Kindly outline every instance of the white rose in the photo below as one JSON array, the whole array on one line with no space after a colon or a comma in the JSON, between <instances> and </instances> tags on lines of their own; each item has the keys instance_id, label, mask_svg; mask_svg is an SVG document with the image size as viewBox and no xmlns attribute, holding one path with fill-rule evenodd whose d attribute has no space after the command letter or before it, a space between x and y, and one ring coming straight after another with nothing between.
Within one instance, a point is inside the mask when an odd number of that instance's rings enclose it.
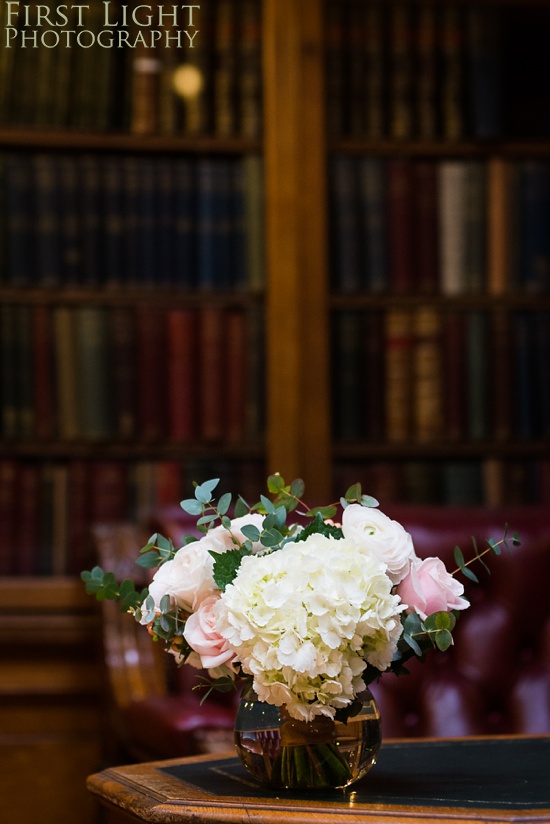
<instances>
[{"instance_id":1,"label":"white rose","mask_svg":"<svg viewBox=\"0 0 550 824\"><path fill-rule=\"evenodd\" d=\"M342 530L345 538L352 540L374 552L387 566L388 575L394 584L398 584L409 571L410 564L415 556L412 539L400 523L391 519L379 510L375 508L362 506L358 504L352 504L343 509Z\"/></svg>"},{"instance_id":2,"label":"white rose","mask_svg":"<svg viewBox=\"0 0 550 824\"><path fill-rule=\"evenodd\" d=\"M235 519L231 521L231 526L229 529L220 524L220 525L209 530L201 540L200 542L208 549L219 553L223 553L233 548L247 540L245 536L242 532L242 527L249 525L253 525L261 531L264 518L261 514L251 513ZM252 545L253 553L263 548L261 544L258 542Z\"/></svg>"},{"instance_id":3,"label":"white rose","mask_svg":"<svg viewBox=\"0 0 550 824\"><path fill-rule=\"evenodd\" d=\"M165 563L157 570L149 587L149 592L158 608L163 595L169 595L173 603L183 610L190 612L194 611L205 597L211 594L217 589L212 575L213 565L213 560L203 539L179 549L172 560Z\"/></svg>"}]
</instances>

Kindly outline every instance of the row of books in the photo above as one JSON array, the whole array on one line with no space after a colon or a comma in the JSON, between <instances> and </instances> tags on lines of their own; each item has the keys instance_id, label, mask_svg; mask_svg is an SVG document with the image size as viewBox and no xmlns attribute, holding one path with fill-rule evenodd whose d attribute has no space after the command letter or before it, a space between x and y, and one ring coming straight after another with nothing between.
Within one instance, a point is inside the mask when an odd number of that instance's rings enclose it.
<instances>
[{"instance_id":1,"label":"row of books","mask_svg":"<svg viewBox=\"0 0 550 824\"><path fill-rule=\"evenodd\" d=\"M340 440L404 443L456 442L483 441L495 442L542 440L550 437L550 313L546 311L509 311L456 310L440 311L433 306L416 309L389 309L385 311L340 311L334 317L334 346L333 387L335 434Z\"/></svg>"},{"instance_id":2,"label":"row of books","mask_svg":"<svg viewBox=\"0 0 550 824\"><path fill-rule=\"evenodd\" d=\"M329 176L331 211L332 286L339 292L457 294L549 293L550 284L550 162L539 160L508 160L495 156L488 160L388 158L336 154L331 158Z\"/></svg>"},{"instance_id":3,"label":"row of books","mask_svg":"<svg viewBox=\"0 0 550 824\"><path fill-rule=\"evenodd\" d=\"M90 529L95 524L111 522L127 522L147 524L149 519L168 509L178 510L179 501L192 494L192 482L220 477L220 491L237 491L253 504L258 499L259 493L265 486L265 474L260 461L171 460L153 461L94 460L77 459L41 462L1 458L0 463L0 575L78 575L82 569L90 568L97 562L90 539Z\"/></svg>"},{"instance_id":4,"label":"row of books","mask_svg":"<svg viewBox=\"0 0 550 824\"><path fill-rule=\"evenodd\" d=\"M99 442L138 440L147 443L166 441L242 442L246 439L259 439L263 430L263 339L261 312L254 306L247 311L212 305L198 309L172 308L164 309L151 306L121 307L7 304L0 305L1 360L0 364L1 434L6 441L49 440Z\"/></svg>"},{"instance_id":5,"label":"row of books","mask_svg":"<svg viewBox=\"0 0 550 824\"><path fill-rule=\"evenodd\" d=\"M469 506L507 506L531 504L550 504L550 459L502 459L489 457L484 459L470 459L368 460L340 460L336 463L333 474L336 493L360 480L364 491L378 499L383 512L386 505L399 504Z\"/></svg>"},{"instance_id":6,"label":"row of books","mask_svg":"<svg viewBox=\"0 0 550 824\"><path fill-rule=\"evenodd\" d=\"M543 100L549 100L543 79L549 63L541 35L550 22L548 9L525 9L523 4L492 4L429 0L413 3L400 0L390 3L355 0L329 0L327 14L327 104L329 133L336 137L408 140L414 139L455 141L466 139L539 138L548 136L548 117L531 115L525 96L541 90Z\"/></svg>"},{"instance_id":7,"label":"row of books","mask_svg":"<svg viewBox=\"0 0 550 824\"><path fill-rule=\"evenodd\" d=\"M153 286L181 289L262 289L263 280L263 160L256 154L233 158L199 157L128 156L57 153L7 153L0 156L0 230L4 240L0 272L0 282L10 286L58 287Z\"/></svg>"},{"instance_id":8,"label":"row of books","mask_svg":"<svg viewBox=\"0 0 550 824\"><path fill-rule=\"evenodd\" d=\"M107 4L95 0L87 6L58 7L52 0L40 4L42 22L38 23L36 4L1 4L0 25L4 41L0 56L0 124L97 132L115 131L191 136L207 135L259 138L262 121L261 45L261 6L258 0L211 0L205 5L164 7L156 3L134 9L115 0Z\"/></svg>"}]
</instances>

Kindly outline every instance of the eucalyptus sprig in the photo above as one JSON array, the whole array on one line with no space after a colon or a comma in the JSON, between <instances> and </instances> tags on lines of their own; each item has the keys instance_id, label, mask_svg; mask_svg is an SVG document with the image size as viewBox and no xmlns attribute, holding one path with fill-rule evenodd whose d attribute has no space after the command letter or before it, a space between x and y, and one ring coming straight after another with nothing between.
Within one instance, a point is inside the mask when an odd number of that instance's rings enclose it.
<instances>
[{"instance_id":1,"label":"eucalyptus sprig","mask_svg":"<svg viewBox=\"0 0 550 824\"><path fill-rule=\"evenodd\" d=\"M481 558L491 552L498 556L501 554L501 547L505 547L509 552L513 547L517 547L521 545L518 533L514 532L511 538L508 537L509 525L505 523L505 531L503 537L498 541L492 538L487 538L487 547L480 553L476 539L472 536L472 544L475 552L474 557L466 562L460 547L455 546L454 551L454 559L457 567L451 574L453 576L460 572L475 583L479 583L479 580L475 573L470 569L470 565L476 562L480 563L489 575L490 570L486 563Z\"/></svg>"}]
</instances>

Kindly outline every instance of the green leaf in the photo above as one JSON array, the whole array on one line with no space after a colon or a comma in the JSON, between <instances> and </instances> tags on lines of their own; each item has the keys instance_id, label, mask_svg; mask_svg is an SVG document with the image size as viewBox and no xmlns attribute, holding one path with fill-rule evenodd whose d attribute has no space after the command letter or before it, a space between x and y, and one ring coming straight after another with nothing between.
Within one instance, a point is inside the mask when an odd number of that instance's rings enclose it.
<instances>
[{"instance_id":1,"label":"green leaf","mask_svg":"<svg viewBox=\"0 0 550 824\"><path fill-rule=\"evenodd\" d=\"M275 506L268 498L263 495L260 496L261 503L268 514L274 513L275 511Z\"/></svg>"},{"instance_id":2,"label":"green leaf","mask_svg":"<svg viewBox=\"0 0 550 824\"><path fill-rule=\"evenodd\" d=\"M501 554L501 548L497 541L494 539L490 538L486 540L488 545L494 553L498 556Z\"/></svg>"},{"instance_id":3,"label":"green leaf","mask_svg":"<svg viewBox=\"0 0 550 824\"><path fill-rule=\"evenodd\" d=\"M362 491L362 487L360 483L355 483L346 490L344 497L347 502L355 502L361 499Z\"/></svg>"},{"instance_id":4,"label":"green leaf","mask_svg":"<svg viewBox=\"0 0 550 824\"><path fill-rule=\"evenodd\" d=\"M219 515L225 515L227 512L231 504L232 497L231 493L224 493L220 498L218 502L217 510Z\"/></svg>"},{"instance_id":5,"label":"green leaf","mask_svg":"<svg viewBox=\"0 0 550 824\"><path fill-rule=\"evenodd\" d=\"M423 652L417 641L413 636L408 633L404 633L402 637L406 644L413 650L414 654L418 656L422 658Z\"/></svg>"},{"instance_id":6,"label":"green leaf","mask_svg":"<svg viewBox=\"0 0 550 824\"><path fill-rule=\"evenodd\" d=\"M513 546L521 546L521 543L519 539L519 535L518 532L515 532L514 531L512 540Z\"/></svg>"},{"instance_id":7,"label":"green leaf","mask_svg":"<svg viewBox=\"0 0 550 824\"><path fill-rule=\"evenodd\" d=\"M329 506L320 506L311 508L306 514L310 517L315 517L318 515L320 515L322 519L330 519L334 517L337 512L337 508L333 505Z\"/></svg>"},{"instance_id":8,"label":"green leaf","mask_svg":"<svg viewBox=\"0 0 550 824\"><path fill-rule=\"evenodd\" d=\"M299 478L292 481L290 488L290 494L296 498L302 498L305 490L305 482Z\"/></svg>"},{"instance_id":9,"label":"green leaf","mask_svg":"<svg viewBox=\"0 0 550 824\"><path fill-rule=\"evenodd\" d=\"M254 524L248 524L241 527L241 531L244 536L254 543L260 541L260 531Z\"/></svg>"},{"instance_id":10,"label":"green leaf","mask_svg":"<svg viewBox=\"0 0 550 824\"><path fill-rule=\"evenodd\" d=\"M328 524L324 521L322 514L320 512L316 512L311 522L293 538L295 542L306 540L311 534L321 534L327 536L331 536L337 539L343 538L343 534L341 528L334 525Z\"/></svg>"},{"instance_id":11,"label":"green leaf","mask_svg":"<svg viewBox=\"0 0 550 824\"><path fill-rule=\"evenodd\" d=\"M232 582L236 575L244 554L240 549L236 548L222 553L218 553L210 550L210 553L214 559L213 576L216 584L220 590L224 591L228 584Z\"/></svg>"},{"instance_id":12,"label":"green leaf","mask_svg":"<svg viewBox=\"0 0 550 824\"><path fill-rule=\"evenodd\" d=\"M268 491L272 494L278 494L284 487L284 480L278 472L274 474L269 476L267 480L267 485Z\"/></svg>"},{"instance_id":13,"label":"green leaf","mask_svg":"<svg viewBox=\"0 0 550 824\"><path fill-rule=\"evenodd\" d=\"M465 561L463 553L459 546L454 546L454 560L458 567L462 570L465 565Z\"/></svg>"},{"instance_id":14,"label":"green leaf","mask_svg":"<svg viewBox=\"0 0 550 824\"><path fill-rule=\"evenodd\" d=\"M442 651L446 651L452 645L453 641L452 635L450 631L445 629L436 633L434 639L436 645L438 649Z\"/></svg>"},{"instance_id":15,"label":"green leaf","mask_svg":"<svg viewBox=\"0 0 550 824\"><path fill-rule=\"evenodd\" d=\"M139 556L134 563L142 568L151 569L155 568L159 565L160 561L160 554L156 551L149 551L144 554Z\"/></svg>"},{"instance_id":16,"label":"green leaf","mask_svg":"<svg viewBox=\"0 0 550 824\"><path fill-rule=\"evenodd\" d=\"M262 545L268 548L273 548L277 546L284 540L284 536L277 529L271 528L273 529L264 530L261 535L260 540Z\"/></svg>"},{"instance_id":17,"label":"green leaf","mask_svg":"<svg viewBox=\"0 0 550 824\"><path fill-rule=\"evenodd\" d=\"M183 510L189 514L194 516L201 515L202 511L202 506L197 500L193 499L185 499L180 502L180 505Z\"/></svg>"},{"instance_id":18,"label":"green leaf","mask_svg":"<svg viewBox=\"0 0 550 824\"><path fill-rule=\"evenodd\" d=\"M479 583L479 580L475 573L471 570L471 568L464 566L461 570L465 577L476 583Z\"/></svg>"},{"instance_id":19,"label":"green leaf","mask_svg":"<svg viewBox=\"0 0 550 824\"><path fill-rule=\"evenodd\" d=\"M248 513L250 508L244 499L240 495L235 503L234 514L234 518L242 517Z\"/></svg>"},{"instance_id":20,"label":"green leaf","mask_svg":"<svg viewBox=\"0 0 550 824\"><path fill-rule=\"evenodd\" d=\"M456 624L456 616L454 612L439 611L428 616L423 623L428 632L437 634L442 631L447 631L451 632L454 628Z\"/></svg>"},{"instance_id":21,"label":"green leaf","mask_svg":"<svg viewBox=\"0 0 550 824\"><path fill-rule=\"evenodd\" d=\"M203 504L209 503L212 498L212 492L219 482L219 479L214 479L212 480L206 481L202 484L198 485L195 489L195 496L196 500Z\"/></svg>"},{"instance_id":22,"label":"green leaf","mask_svg":"<svg viewBox=\"0 0 550 824\"><path fill-rule=\"evenodd\" d=\"M164 614L169 612L171 608L171 603L169 595L165 595L160 599L159 607L160 611Z\"/></svg>"},{"instance_id":23,"label":"green leaf","mask_svg":"<svg viewBox=\"0 0 550 824\"><path fill-rule=\"evenodd\" d=\"M379 503L377 499L372 496L368 495L361 495L361 505L365 507L374 508L378 507Z\"/></svg>"},{"instance_id":24,"label":"green leaf","mask_svg":"<svg viewBox=\"0 0 550 824\"><path fill-rule=\"evenodd\" d=\"M211 513L206 515L205 515L198 519L197 522L197 526L201 526L210 524L214 521L215 521L217 517L215 513Z\"/></svg>"}]
</instances>

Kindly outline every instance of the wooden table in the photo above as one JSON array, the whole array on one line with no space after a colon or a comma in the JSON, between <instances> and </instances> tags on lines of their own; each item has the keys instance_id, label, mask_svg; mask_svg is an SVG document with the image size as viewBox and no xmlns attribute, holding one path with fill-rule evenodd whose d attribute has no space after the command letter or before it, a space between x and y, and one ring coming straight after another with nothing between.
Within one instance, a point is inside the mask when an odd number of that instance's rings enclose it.
<instances>
[{"instance_id":1,"label":"wooden table","mask_svg":"<svg viewBox=\"0 0 550 824\"><path fill-rule=\"evenodd\" d=\"M89 777L88 786L106 808L117 813L113 820L167 824L311 824L372 824L436 822L472 824L478 822L510 824L514 822L550 822L550 736L506 737L387 742L383 746L376 765L368 776L346 791L270 791L258 788L249 781L246 773L232 754L200 757L111 768Z\"/></svg>"}]
</instances>

